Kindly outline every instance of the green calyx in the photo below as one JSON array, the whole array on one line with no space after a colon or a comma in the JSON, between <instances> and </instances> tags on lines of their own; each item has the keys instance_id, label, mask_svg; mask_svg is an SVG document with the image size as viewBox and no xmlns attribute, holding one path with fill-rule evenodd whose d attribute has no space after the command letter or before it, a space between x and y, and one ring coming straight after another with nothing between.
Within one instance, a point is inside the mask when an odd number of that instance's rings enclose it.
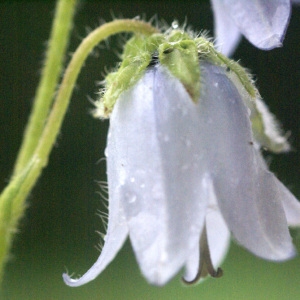
<instances>
[{"instance_id":1,"label":"green calyx","mask_svg":"<svg viewBox=\"0 0 300 300\"><path fill-rule=\"evenodd\" d=\"M166 67L172 75L179 79L194 102L198 102L200 95L200 71L199 64L201 60L209 61L214 64L228 69L238 77L238 79L249 95L254 99L260 96L254 85L250 75L237 63L229 59L214 49L214 45L206 38L202 36L195 38L182 30L169 30L165 33L155 33L149 36L138 34L134 36L126 43L122 57L122 61L117 71L108 74L105 80L106 86L100 93L100 100L96 102L96 109L94 113L95 117L105 118L109 117L117 100L123 91L127 90L135 84L143 75L153 60L157 60L162 65Z\"/></svg>"},{"instance_id":2,"label":"green calyx","mask_svg":"<svg viewBox=\"0 0 300 300\"><path fill-rule=\"evenodd\" d=\"M171 73L173 75L179 79L191 97L194 102L198 101L200 94L200 74L198 54L197 48L193 40L182 40L178 42L167 42L160 45L159 50L159 59L160 63L166 67Z\"/></svg>"},{"instance_id":3,"label":"green calyx","mask_svg":"<svg viewBox=\"0 0 300 300\"><path fill-rule=\"evenodd\" d=\"M126 44L122 56L122 61L117 71L108 74L105 80L106 86L105 90L101 94L101 99L96 102L96 109L94 115L97 117L105 118L109 117L117 100L122 92L130 88L142 77L152 60L156 60L162 65L166 67L173 76L177 77L184 86L194 102L198 101L200 94L200 74L198 52L197 44L194 39L182 31L178 30L174 30L167 34L154 34L149 37L141 35L136 35L129 40Z\"/></svg>"},{"instance_id":4,"label":"green calyx","mask_svg":"<svg viewBox=\"0 0 300 300\"><path fill-rule=\"evenodd\" d=\"M190 96L192 101L196 103L199 101L201 92L200 67L201 61L206 61L226 69L229 77L238 90L246 106L249 108L254 138L260 145L274 152L283 152L289 150L289 145L286 138L281 132L280 127L273 116L264 105L249 73L235 61L231 60L219 52L215 50L214 46L205 36L200 36L194 37L182 30L172 29L162 33L155 33L149 36L138 34L134 36L126 43L122 57L122 61L117 71L108 74L105 80L106 84L106 88L102 91L100 100L96 102L96 108L94 115L101 118L108 118L113 110L114 105L119 98L121 93L133 86L144 74L149 67L155 62L159 63L181 82Z\"/></svg>"}]
</instances>

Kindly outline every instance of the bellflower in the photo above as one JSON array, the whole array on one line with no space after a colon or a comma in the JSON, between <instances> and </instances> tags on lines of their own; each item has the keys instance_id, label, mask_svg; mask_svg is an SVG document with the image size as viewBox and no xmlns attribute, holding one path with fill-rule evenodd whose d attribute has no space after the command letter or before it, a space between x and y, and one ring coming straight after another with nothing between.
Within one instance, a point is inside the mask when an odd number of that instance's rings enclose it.
<instances>
[{"instance_id":1,"label":"bellflower","mask_svg":"<svg viewBox=\"0 0 300 300\"><path fill-rule=\"evenodd\" d=\"M222 52L226 55L231 55L237 45L242 35L244 35L252 44L261 49L268 50L276 47L280 47L284 38L287 27L289 22L291 9L291 0L255 0L211 0L215 21L215 36L218 44Z\"/></svg>"},{"instance_id":2,"label":"bellflower","mask_svg":"<svg viewBox=\"0 0 300 300\"><path fill-rule=\"evenodd\" d=\"M216 51L211 43L204 37L193 37L179 30L174 30L163 34L155 34L150 37L135 36L126 44L122 63L117 71L109 74L106 80L107 86L104 96L97 104L96 116L111 117L106 149L109 196L109 210L107 231L102 251L96 263L80 279L72 279L64 273L64 281L71 286L79 286L92 280L106 268L129 237L142 273L151 284L162 285L171 279L180 269L185 268L184 282L193 283L207 276L218 277L223 274L219 266L227 251L231 234L236 242L254 254L267 260L282 261L292 258L295 252L287 225L300 226L300 204L284 185L269 171L260 152L261 146L275 152L287 151L289 147L285 137L281 135L275 120L263 103L250 77L242 67Z\"/></svg>"}]
</instances>

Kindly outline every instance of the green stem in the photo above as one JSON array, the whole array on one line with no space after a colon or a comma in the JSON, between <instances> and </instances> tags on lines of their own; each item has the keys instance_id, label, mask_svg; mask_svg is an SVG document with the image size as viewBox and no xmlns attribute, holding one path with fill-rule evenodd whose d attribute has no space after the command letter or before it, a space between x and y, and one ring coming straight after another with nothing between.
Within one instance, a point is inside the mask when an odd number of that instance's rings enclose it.
<instances>
[{"instance_id":1,"label":"green stem","mask_svg":"<svg viewBox=\"0 0 300 300\"><path fill-rule=\"evenodd\" d=\"M31 168L35 166L32 156L38 144L43 131L52 101L62 68L63 60L69 38L74 13L76 4L76 0L59 0L57 4L46 56L45 64L37 91L32 112L25 131L23 141L14 169L13 175L9 184L0 196L0 284L3 278L5 262L7 261L9 252L11 245L13 236L17 229L18 222L24 213L25 209L25 200L32 186L24 184Z\"/></svg>"},{"instance_id":2,"label":"green stem","mask_svg":"<svg viewBox=\"0 0 300 300\"><path fill-rule=\"evenodd\" d=\"M21 171L29 161L33 153L36 148L44 128L45 124L54 95L60 75L61 75L63 61L69 39L69 36L72 25L72 21L75 9L76 0L61 0L57 2L56 12L50 36L48 49L46 55L45 65L43 69L40 82L36 94L34 104L30 118L26 128L23 140L15 166L14 171L14 175Z\"/></svg>"},{"instance_id":3,"label":"green stem","mask_svg":"<svg viewBox=\"0 0 300 300\"><path fill-rule=\"evenodd\" d=\"M48 121L36 152L37 156L47 163L46 158L47 159L53 145L55 141L68 106L73 89L80 70L89 54L96 45L110 36L122 32L132 32L149 35L157 32L157 28L153 28L150 24L141 21L124 19L126 20L116 20L105 24L91 32L82 42L75 52L69 65L65 73L62 83L58 92L56 100L50 115Z\"/></svg>"},{"instance_id":4,"label":"green stem","mask_svg":"<svg viewBox=\"0 0 300 300\"><path fill-rule=\"evenodd\" d=\"M33 154L21 171L14 174L9 184L0 196L0 281L3 274L3 269L11 244L13 235L17 228L18 222L24 213L25 209L25 201L27 196L33 187L41 173L43 168L47 165L49 156L58 134L68 106L73 88L81 68L88 55L97 44L111 35L123 32L132 32L149 35L158 31L147 23L135 20L117 20L101 26L89 34L82 42L74 54L65 73L62 83L60 86L56 99L48 118L42 134L39 139L38 144Z\"/></svg>"}]
</instances>

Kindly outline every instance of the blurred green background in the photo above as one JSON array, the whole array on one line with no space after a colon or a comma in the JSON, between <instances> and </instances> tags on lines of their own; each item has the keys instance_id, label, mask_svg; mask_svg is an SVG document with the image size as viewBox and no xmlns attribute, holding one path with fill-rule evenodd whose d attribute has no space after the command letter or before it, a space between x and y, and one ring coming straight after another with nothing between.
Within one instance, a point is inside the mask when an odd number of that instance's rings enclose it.
<instances>
[{"instance_id":1,"label":"blurred green background","mask_svg":"<svg viewBox=\"0 0 300 300\"><path fill-rule=\"evenodd\" d=\"M269 299L300 299L300 257L282 264L267 262L253 256L233 243L223 266L224 276L220 279L211 279L198 286L186 288L180 283L180 275L163 288L149 286L140 273L128 241L111 265L94 281L82 287L71 288L64 285L60 274L66 271L83 274L100 255L95 246L100 242L96 230L103 231L101 220L96 214L98 209L103 209L101 198L97 193L100 189L96 181L105 179L105 162L99 160L104 156L104 152L108 122L94 120L89 113L92 106L87 97L96 98L97 82L103 79L106 70L116 66L123 39L114 37L94 51L81 73L60 135L51 155L49 164L27 201L28 207L26 215L21 222L18 233L15 238L10 260L7 266L1 299L108 299ZM54 12L54 2L46 1L33 2L19 1L7 1L0 3L0 159L0 186L2 190L10 175L29 113L43 63L43 58ZM273 113L277 115L286 130L291 132L290 139L294 149L291 153L276 156L267 154L270 167L295 195L300 198L299 168L300 164L300 124L299 120L300 104L300 7L294 7L283 48L267 52L256 49L244 39L233 56L255 74L260 92ZM180 24L186 21L196 30L208 29L212 35L213 21L209 1L81 1L77 10L68 54L72 52L89 30L93 29L103 21L111 21L113 16L131 18L138 16L149 18L155 16L170 23L176 18ZM300 231L292 231L296 246L300 252ZM69 61L70 55L65 60Z\"/></svg>"}]
</instances>

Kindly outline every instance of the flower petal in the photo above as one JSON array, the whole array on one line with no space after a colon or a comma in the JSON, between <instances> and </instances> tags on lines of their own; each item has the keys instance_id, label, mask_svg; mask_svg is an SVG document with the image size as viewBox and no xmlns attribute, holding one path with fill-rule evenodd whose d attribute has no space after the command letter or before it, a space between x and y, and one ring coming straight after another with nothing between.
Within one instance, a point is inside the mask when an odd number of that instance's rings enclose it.
<instances>
[{"instance_id":1,"label":"flower petal","mask_svg":"<svg viewBox=\"0 0 300 300\"><path fill-rule=\"evenodd\" d=\"M111 131L111 137L115 140L116 150L114 154L116 163L115 167L119 170L120 180L123 184L122 195L122 200L129 229L130 237L138 262L145 277L153 284L161 285L165 283L183 266L190 251L198 243L204 220L206 207L206 199L201 198L202 188L200 184L203 162L203 157L200 156L198 140L200 130L197 125L199 121L196 106L179 80L174 77L163 67L159 66L147 71L143 78L131 89L125 92L120 98L114 108L111 119L111 123L120 124Z\"/></svg>"},{"instance_id":2,"label":"flower petal","mask_svg":"<svg viewBox=\"0 0 300 300\"><path fill-rule=\"evenodd\" d=\"M226 0L222 2L223 10L223 18L229 18L226 16L230 16L243 35L253 44L257 47L266 50L281 46L289 20L291 8L290 0L258 0L254 1L244 0ZM213 1L215 7L221 6L221 4L216 4L217 0Z\"/></svg>"},{"instance_id":3,"label":"flower petal","mask_svg":"<svg viewBox=\"0 0 300 300\"><path fill-rule=\"evenodd\" d=\"M114 158L110 153L114 147L113 142L108 136L108 145L110 145L107 155L109 156L109 161L113 162L108 164L109 183L109 209L108 222L107 233L104 239L104 245L100 255L98 259L95 263L83 276L78 279L73 279L69 276L67 274L63 274L63 278L66 284L70 286L75 287L80 286L93 280L99 275L114 258L124 243L126 239L128 233L128 229L126 224L123 210L120 204L119 188L118 186L119 184L116 169L111 168L111 164L113 164Z\"/></svg>"},{"instance_id":4,"label":"flower petal","mask_svg":"<svg viewBox=\"0 0 300 300\"><path fill-rule=\"evenodd\" d=\"M276 153L285 152L290 150L290 146L285 135L283 135L279 123L276 119L274 115L269 111L267 106L262 100L258 94L256 98L251 97L242 84L240 80L235 73L231 72L227 74L234 83L236 87L241 95L243 100L246 105L251 111L250 116L254 138L258 142L260 146L264 147L269 150Z\"/></svg>"},{"instance_id":5,"label":"flower petal","mask_svg":"<svg viewBox=\"0 0 300 300\"><path fill-rule=\"evenodd\" d=\"M210 191L211 195L213 192L213 196L211 196L209 205L206 217L206 225L209 245L212 262L216 270L222 262L228 250L230 243L230 233L223 217L222 216L218 206L216 197L212 185L211 181Z\"/></svg>"},{"instance_id":6,"label":"flower petal","mask_svg":"<svg viewBox=\"0 0 300 300\"><path fill-rule=\"evenodd\" d=\"M206 192L206 196L209 202L207 210L206 219L206 226L208 241L208 245L210 252L211 260L214 268L217 270L225 256L228 250L230 243L230 233L218 207L217 200L213 188L213 184L211 178L206 173L202 181L203 190ZM197 275L199 263L199 243L194 250L190 255L186 263L186 270L184 278L187 282L192 281Z\"/></svg>"},{"instance_id":7,"label":"flower petal","mask_svg":"<svg viewBox=\"0 0 300 300\"><path fill-rule=\"evenodd\" d=\"M203 70L203 95L199 111L202 115L203 123L203 134L202 143L207 146L204 154L207 158L209 166L207 167L213 180L219 207L228 226L237 241L253 253L264 258L274 260L282 260L290 258L295 252L290 237L282 204L282 193L279 186L275 184L270 173L260 161L258 153L253 144L253 139L248 111L238 91L220 67L205 64Z\"/></svg>"},{"instance_id":8,"label":"flower petal","mask_svg":"<svg viewBox=\"0 0 300 300\"><path fill-rule=\"evenodd\" d=\"M217 50L221 52L227 56L231 56L235 50L241 38L241 34L238 28L227 11L223 1L217 0L211 0L212 4L212 7L214 15L214 35L216 39Z\"/></svg>"},{"instance_id":9,"label":"flower petal","mask_svg":"<svg viewBox=\"0 0 300 300\"><path fill-rule=\"evenodd\" d=\"M293 227L300 226L300 203L295 197L273 174L269 172L271 178L269 179L273 181L273 185L277 191L278 196L282 201L283 206L285 213L288 225ZM267 166L262 156L258 152L258 159L260 164L265 168L267 168Z\"/></svg>"},{"instance_id":10,"label":"flower petal","mask_svg":"<svg viewBox=\"0 0 300 300\"><path fill-rule=\"evenodd\" d=\"M293 227L300 226L300 203L288 189L274 176L273 180L275 181L274 184L276 184L278 187L279 192L282 194L281 198L283 199L282 204L283 202L283 206L285 213L287 219L288 225Z\"/></svg>"}]
</instances>

